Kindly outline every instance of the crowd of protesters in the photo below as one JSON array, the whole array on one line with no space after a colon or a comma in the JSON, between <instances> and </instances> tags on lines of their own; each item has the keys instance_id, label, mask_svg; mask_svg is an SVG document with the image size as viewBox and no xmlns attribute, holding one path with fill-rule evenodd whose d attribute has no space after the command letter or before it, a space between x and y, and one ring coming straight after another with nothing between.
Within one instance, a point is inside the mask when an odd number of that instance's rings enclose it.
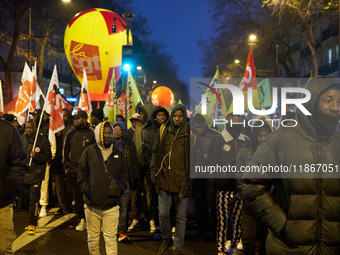
<instances>
[{"instance_id":1,"label":"crowd of protesters","mask_svg":"<svg viewBox=\"0 0 340 255\"><path fill-rule=\"evenodd\" d=\"M206 118L197 112L189 120L185 105L177 104L169 111L164 107L148 104L140 106L128 121L122 115L117 115L114 123L107 121L101 109L94 109L89 119L86 112L79 110L72 116L69 110L63 109L65 128L56 134L52 144L47 140L49 116L39 110L32 112L32 119L23 127L19 125L14 116L5 113L0 121L0 127L3 132L0 141L1 158L0 163L0 231L7 234L0 235L0 254L11 254L11 244L15 236L13 229L13 200L16 207L27 209L29 217L27 229L29 235L35 235L38 217L46 216L50 190L53 181L60 214L76 212L79 222L74 230L81 231L87 230L87 241L90 254L100 254L100 236L102 231L105 243L106 254L118 254L117 242L134 242L128 236L130 232L138 231L147 225L150 233L155 233L159 228L162 241L158 249L149 254L182 254L187 224L187 207L190 196L194 197L197 240L204 241L211 232L216 238L216 255L237 254L241 249L244 254L312 254L340 254L340 179L318 174L310 178L275 178L268 176L257 178L248 173L230 178L190 178L190 165L232 165L239 169L243 166L306 164L318 163L340 165L340 148L339 135L336 131L340 116L340 82L330 79L320 84L318 79L311 79L306 87L311 93L311 100L304 105L313 115L307 117L299 109L287 115L299 124L294 127L279 127L275 130L268 124L266 116L259 116L253 121L263 123L248 129L231 123L242 123L243 116L230 114L226 116L227 123L220 132L207 124ZM46 115L39 130L37 128L41 114ZM37 141L33 149L33 142L37 134Z\"/></svg>"}]
</instances>

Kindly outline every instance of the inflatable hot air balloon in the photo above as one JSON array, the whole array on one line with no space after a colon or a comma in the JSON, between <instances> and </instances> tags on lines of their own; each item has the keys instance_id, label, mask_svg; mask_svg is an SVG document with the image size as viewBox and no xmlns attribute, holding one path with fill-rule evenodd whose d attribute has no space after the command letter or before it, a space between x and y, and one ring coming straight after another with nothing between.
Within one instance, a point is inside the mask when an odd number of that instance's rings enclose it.
<instances>
[{"instance_id":1,"label":"inflatable hot air balloon","mask_svg":"<svg viewBox=\"0 0 340 255\"><path fill-rule=\"evenodd\" d=\"M90 95L92 101L106 101L109 87L113 72L115 72L116 83L121 74L122 45L127 45L126 23L125 20L112 11L96 8L78 13L68 24L65 32L64 43L65 53L72 69L82 84L83 69L85 69L87 76ZM130 31L129 38L129 44L132 45L132 36Z\"/></svg>"},{"instance_id":2,"label":"inflatable hot air balloon","mask_svg":"<svg viewBox=\"0 0 340 255\"><path fill-rule=\"evenodd\" d=\"M151 97L152 104L155 106L159 106L159 105L164 107L167 108L174 103L174 95L172 91L167 87L163 86L160 86L153 90Z\"/></svg>"}]
</instances>

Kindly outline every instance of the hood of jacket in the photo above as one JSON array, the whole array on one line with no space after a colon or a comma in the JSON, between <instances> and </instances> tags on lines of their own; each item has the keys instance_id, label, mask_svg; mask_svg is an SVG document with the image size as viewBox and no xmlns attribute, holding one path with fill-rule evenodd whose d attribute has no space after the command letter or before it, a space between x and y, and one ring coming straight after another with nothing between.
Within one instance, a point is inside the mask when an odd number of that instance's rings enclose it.
<instances>
[{"instance_id":1,"label":"hood of jacket","mask_svg":"<svg viewBox=\"0 0 340 255\"><path fill-rule=\"evenodd\" d=\"M154 125L156 125L156 114L161 111L163 111L165 114L168 121L169 117L169 113L165 107L161 106L157 106L152 110L151 115L151 120Z\"/></svg>"},{"instance_id":2,"label":"hood of jacket","mask_svg":"<svg viewBox=\"0 0 340 255\"><path fill-rule=\"evenodd\" d=\"M127 128L125 123L121 121L119 121L115 123L114 122L113 127L118 126L122 129L122 133L123 141L125 144L127 132ZM115 142L117 143L118 142L115 138Z\"/></svg>"},{"instance_id":3,"label":"hood of jacket","mask_svg":"<svg viewBox=\"0 0 340 255\"><path fill-rule=\"evenodd\" d=\"M181 133L187 125L187 115L186 106L181 104L177 104L172 108L169 120L170 125L171 129L175 132L177 131L177 128L174 126L173 121L173 117L174 113L178 110L181 110L183 112L184 116L183 116L184 118L182 123L180 127L179 128L179 133Z\"/></svg>"},{"instance_id":4,"label":"hood of jacket","mask_svg":"<svg viewBox=\"0 0 340 255\"><path fill-rule=\"evenodd\" d=\"M304 104L304 107L313 115L311 116L307 116L298 109L297 108L296 115L296 119L300 126L296 129L301 132L301 128L307 134L312 137L316 140L318 139L317 132L315 126L315 122L312 116L317 112L319 96L330 88L330 87L335 85L340 86L339 79L334 78L326 79L315 78L308 81L306 85L306 89L308 89L311 93L311 98L308 102Z\"/></svg>"},{"instance_id":5,"label":"hood of jacket","mask_svg":"<svg viewBox=\"0 0 340 255\"><path fill-rule=\"evenodd\" d=\"M105 121L100 123L96 126L94 131L95 135L95 139L97 144L100 149L105 149L104 142L104 129L105 123L108 123L111 127L113 131L113 127L110 121Z\"/></svg>"},{"instance_id":6,"label":"hood of jacket","mask_svg":"<svg viewBox=\"0 0 340 255\"><path fill-rule=\"evenodd\" d=\"M144 104L146 105L141 105L138 109L138 111L142 111L144 113L145 119L145 123L146 123L150 120L152 119L152 112L154 108L155 107L151 104Z\"/></svg>"}]
</instances>

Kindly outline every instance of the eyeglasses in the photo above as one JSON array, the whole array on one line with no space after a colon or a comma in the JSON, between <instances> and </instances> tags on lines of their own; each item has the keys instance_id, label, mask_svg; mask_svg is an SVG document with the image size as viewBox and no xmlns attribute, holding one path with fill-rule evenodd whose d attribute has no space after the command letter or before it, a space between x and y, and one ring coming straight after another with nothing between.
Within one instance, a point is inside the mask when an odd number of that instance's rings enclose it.
<instances>
[{"instance_id":1,"label":"eyeglasses","mask_svg":"<svg viewBox=\"0 0 340 255\"><path fill-rule=\"evenodd\" d=\"M114 131L121 131L123 129L119 128L113 128Z\"/></svg>"}]
</instances>

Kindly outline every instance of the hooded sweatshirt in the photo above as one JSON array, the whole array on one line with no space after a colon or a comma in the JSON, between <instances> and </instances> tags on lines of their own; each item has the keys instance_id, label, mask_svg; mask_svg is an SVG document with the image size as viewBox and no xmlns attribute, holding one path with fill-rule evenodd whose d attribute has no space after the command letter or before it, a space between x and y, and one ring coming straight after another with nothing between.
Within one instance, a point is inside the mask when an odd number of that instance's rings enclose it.
<instances>
[{"instance_id":1,"label":"hooded sweatshirt","mask_svg":"<svg viewBox=\"0 0 340 255\"><path fill-rule=\"evenodd\" d=\"M96 126L95 133L96 144L92 144L85 149L79 161L77 182L81 190L85 195L85 202L88 206L92 206L101 210L106 210L118 205L118 198L109 196L110 177L105 170L105 166L111 177L124 186L127 180L127 169L126 162L121 151L116 147L113 142L109 149L104 147L103 132L105 123L112 124L109 121L101 123Z\"/></svg>"}]
</instances>

